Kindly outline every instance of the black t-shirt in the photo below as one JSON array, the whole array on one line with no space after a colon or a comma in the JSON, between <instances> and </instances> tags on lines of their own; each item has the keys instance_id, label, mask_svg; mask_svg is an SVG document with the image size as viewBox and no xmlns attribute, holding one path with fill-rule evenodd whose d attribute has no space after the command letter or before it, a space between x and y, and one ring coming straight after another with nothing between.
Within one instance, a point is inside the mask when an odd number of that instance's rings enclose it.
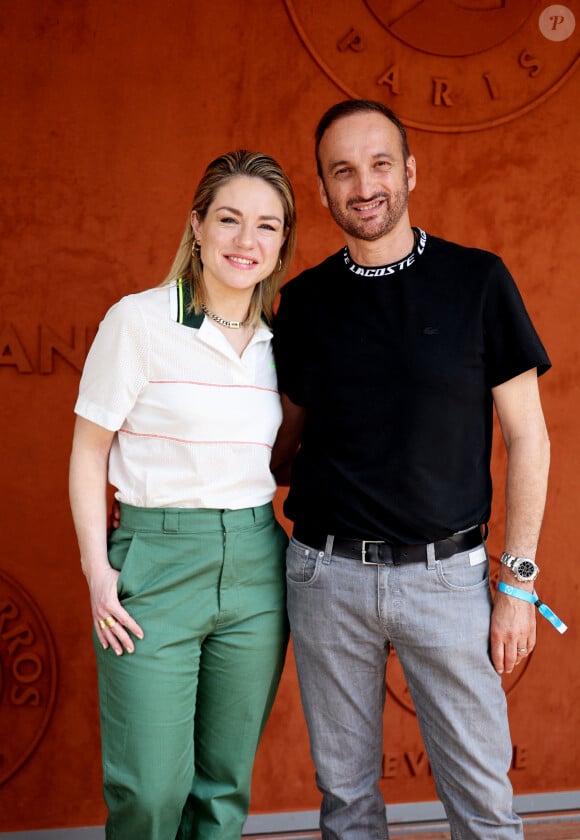
<instances>
[{"instance_id":1,"label":"black t-shirt","mask_svg":"<svg viewBox=\"0 0 580 840\"><path fill-rule=\"evenodd\" d=\"M408 544L430 542L489 519L491 499L492 388L536 366L540 375L550 367L550 361L534 329L515 284L500 258L490 253L457 245L418 231L418 243L410 256L391 266L367 268L353 264L346 248L284 286L273 332L279 387L294 403L307 409L302 444L293 468L291 486L284 513L302 528L346 537L373 538Z\"/></svg>"}]
</instances>

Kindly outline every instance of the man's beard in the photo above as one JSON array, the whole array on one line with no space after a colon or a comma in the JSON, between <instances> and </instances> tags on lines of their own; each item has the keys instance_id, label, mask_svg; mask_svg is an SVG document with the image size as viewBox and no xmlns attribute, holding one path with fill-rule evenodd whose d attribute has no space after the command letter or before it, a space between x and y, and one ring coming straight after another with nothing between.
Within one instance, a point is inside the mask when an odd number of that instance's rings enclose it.
<instances>
[{"instance_id":1,"label":"man's beard","mask_svg":"<svg viewBox=\"0 0 580 840\"><path fill-rule=\"evenodd\" d=\"M409 192L407 178L402 188L391 195L380 191L369 198L351 198L347 203L347 210L343 210L327 193L327 198L329 210L336 224L347 234L354 238L366 241L374 241L393 230L403 216L407 209ZM348 208L354 204L367 203L381 198L386 202L380 209L380 215L372 220L357 219L354 211L348 212Z\"/></svg>"}]
</instances>

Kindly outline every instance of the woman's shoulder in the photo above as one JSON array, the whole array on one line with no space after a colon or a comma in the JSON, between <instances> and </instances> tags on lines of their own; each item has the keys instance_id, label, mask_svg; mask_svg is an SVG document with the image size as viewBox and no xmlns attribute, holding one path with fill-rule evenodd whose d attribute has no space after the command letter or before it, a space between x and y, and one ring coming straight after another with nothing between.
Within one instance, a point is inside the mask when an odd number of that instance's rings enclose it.
<instances>
[{"instance_id":1,"label":"woman's shoulder","mask_svg":"<svg viewBox=\"0 0 580 840\"><path fill-rule=\"evenodd\" d=\"M128 317L141 317L154 315L167 312L171 293L171 285L158 286L127 294L121 298L109 308L107 316Z\"/></svg>"}]
</instances>

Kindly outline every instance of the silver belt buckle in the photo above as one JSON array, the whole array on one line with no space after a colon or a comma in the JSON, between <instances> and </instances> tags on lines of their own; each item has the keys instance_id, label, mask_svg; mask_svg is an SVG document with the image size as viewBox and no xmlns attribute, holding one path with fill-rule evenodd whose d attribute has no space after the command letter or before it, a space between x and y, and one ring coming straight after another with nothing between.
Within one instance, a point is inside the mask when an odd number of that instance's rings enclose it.
<instances>
[{"instance_id":1,"label":"silver belt buckle","mask_svg":"<svg viewBox=\"0 0 580 840\"><path fill-rule=\"evenodd\" d=\"M385 544L385 540L362 540L362 547L361 551L362 557L362 563L365 565L383 565L383 564L370 561L366 561L366 546L370 544Z\"/></svg>"}]
</instances>

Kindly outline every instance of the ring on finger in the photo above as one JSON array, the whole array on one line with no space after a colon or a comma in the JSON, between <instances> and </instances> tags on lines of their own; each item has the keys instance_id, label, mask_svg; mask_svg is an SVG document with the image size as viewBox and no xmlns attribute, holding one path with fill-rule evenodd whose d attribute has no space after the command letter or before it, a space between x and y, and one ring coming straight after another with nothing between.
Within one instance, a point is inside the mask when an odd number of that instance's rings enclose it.
<instances>
[{"instance_id":1,"label":"ring on finger","mask_svg":"<svg viewBox=\"0 0 580 840\"><path fill-rule=\"evenodd\" d=\"M527 647L518 647L517 649L517 653L520 654L528 653L527 652Z\"/></svg>"},{"instance_id":2,"label":"ring on finger","mask_svg":"<svg viewBox=\"0 0 580 840\"><path fill-rule=\"evenodd\" d=\"M117 622L112 616L107 616L107 617L98 621L99 627L104 630L106 626L110 628L114 627Z\"/></svg>"}]
</instances>

